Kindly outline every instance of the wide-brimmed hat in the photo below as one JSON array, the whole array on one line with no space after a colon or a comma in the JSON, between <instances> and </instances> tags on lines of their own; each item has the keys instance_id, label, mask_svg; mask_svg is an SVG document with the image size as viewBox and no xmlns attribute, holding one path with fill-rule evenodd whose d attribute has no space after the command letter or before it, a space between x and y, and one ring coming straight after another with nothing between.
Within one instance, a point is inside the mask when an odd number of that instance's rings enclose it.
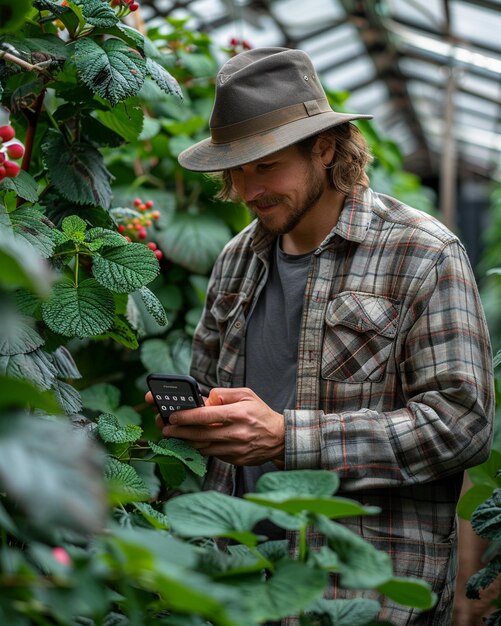
<instances>
[{"instance_id":1,"label":"wide-brimmed hat","mask_svg":"<svg viewBox=\"0 0 501 626\"><path fill-rule=\"evenodd\" d=\"M372 115L335 112L330 105L310 59L304 51L294 48L255 48L238 54L223 65L216 77L216 94L210 122L211 137L195 144L182 152L178 158L181 165L190 170L206 172L226 170L262 158L334 126L357 119L371 119Z\"/></svg>"}]
</instances>

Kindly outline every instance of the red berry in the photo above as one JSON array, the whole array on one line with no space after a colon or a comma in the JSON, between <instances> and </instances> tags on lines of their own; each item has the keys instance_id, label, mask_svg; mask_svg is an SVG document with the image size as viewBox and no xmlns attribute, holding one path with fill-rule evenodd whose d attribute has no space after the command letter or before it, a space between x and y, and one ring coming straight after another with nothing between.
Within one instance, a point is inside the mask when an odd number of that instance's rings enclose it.
<instances>
[{"instance_id":1,"label":"red berry","mask_svg":"<svg viewBox=\"0 0 501 626\"><path fill-rule=\"evenodd\" d=\"M145 229L143 227L142 229L138 231L138 237L141 239L145 239L147 237L147 233Z\"/></svg>"},{"instance_id":2,"label":"red berry","mask_svg":"<svg viewBox=\"0 0 501 626\"><path fill-rule=\"evenodd\" d=\"M0 165L2 165L6 159L5 158L5 154L2 152L0 152Z\"/></svg>"},{"instance_id":3,"label":"red berry","mask_svg":"<svg viewBox=\"0 0 501 626\"><path fill-rule=\"evenodd\" d=\"M152 242L149 242L145 245L147 245L147 247L153 251L154 251L158 248L157 247L156 243Z\"/></svg>"},{"instance_id":4,"label":"red berry","mask_svg":"<svg viewBox=\"0 0 501 626\"><path fill-rule=\"evenodd\" d=\"M126 236L123 237L129 242L131 242L131 238L130 237L126 235Z\"/></svg>"},{"instance_id":5,"label":"red berry","mask_svg":"<svg viewBox=\"0 0 501 626\"><path fill-rule=\"evenodd\" d=\"M13 143L15 144L10 144L7 148L7 153L9 157L13 159L17 159L21 158L24 154L25 151L23 146L22 145L18 143Z\"/></svg>"},{"instance_id":6,"label":"red berry","mask_svg":"<svg viewBox=\"0 0 501 626\"><path fill-rule=\"evenodd\" d=\"M14 128L10 125L3 125L5 126L0 126L0 138L4 141L10 141L15 136L15 132Z\"/></svg>"},{"instance_id":7,"label":"red berry","mask_svg":"<svg viewBox=\"0 0 501 626\"><path fill-rule=\"evenodd\" d=\"M160 213L158 210L156 211L151 212L151 218L156 221L157 220L160 218Z\"/></svg>"},{"instance_id":8,"label":"red berry","mask_svg":"<svg viewBox=\"0 0 501 626\"><path fill-rule=\"evenodd\" d=\"M237 46L239 44L239 40L237 38L233 37L230 40L230 46Z\"/></svg>"},{"instance_id":9,"label":"red berry","mask_svg":"<svg viewBox=\"0 0 501 626\"><path fill-rule=\"evenodd\" d=\"M141 212L143 212L147 209L146 208L145 204L141 204L138 206L138 210Z\"/></svg>"},{"instance_id":10,"label":"red berry","mask_svg":"<svg viewBox=\"0 0 501 626\"><path fill-rule=\"evenodd\" d=\"M142 200L139 198L135 198L133 202L134 206L138 207L142 204Z\"/></svg>"},{"instance_id":11,"label":"red berry","mask_svg":"<svg viewBox=\"0 0 501 626\"><path fill-rule=\"evenodd\" d=\"M159 260L162 258L163 258L163 254L161 250L157 249L153 251L158 261Z\"/></svg>"},{"instance_id":12,"label":"red berry","mask_svg":"<svg viewBox=\"0 0 501 626\"><path fill-rule=\"evenodd\" d=\"M2 165L0 165L0 181L2 181L6 176L6 171L4 166Z\"/></svg>"},{"instance_id":13,"label":"red berry","mask_svg":"<svg viewBox=\"0 0 501 626\"><path fill-rule=\"evenodd\" d=\"M123 233L125 232L125 226L124 224L120 224L118 227L118 232L122 234Z\"/></svg>"},{"instance_id":14,"label":"red berry","mask_svg":"<svg viewBox=\"0 0 501 626\"><path fill-rule=\"evenodd\" d=\"M65 549L61 547L54 547L52 550L52 554L53 558L61 564L65 566L70 566L72 563L71 557Z\"/></svg>"},{"instance_id":15,"label":"red berry","mask_svg":"<svg viewBox=\"0 0 501 626\"><path fill-rule=\"evenodd\" d=\"M16 177L19 173L20 172L20 168L18 164L13 162L7 161L6 160L3 166L5 168L6 174L7 176L12 178Z\"/></svg>"},{"instance_id":16,"label":"red berry","mask_svg":"<svg viewBox=\"0 0 501 626\"><path fill-rule=\"evenodd\" d=\"M148 200L145 204L145 208L150 209L154 206L154 202L152 200Z\"/></svg>"}]
</instances>

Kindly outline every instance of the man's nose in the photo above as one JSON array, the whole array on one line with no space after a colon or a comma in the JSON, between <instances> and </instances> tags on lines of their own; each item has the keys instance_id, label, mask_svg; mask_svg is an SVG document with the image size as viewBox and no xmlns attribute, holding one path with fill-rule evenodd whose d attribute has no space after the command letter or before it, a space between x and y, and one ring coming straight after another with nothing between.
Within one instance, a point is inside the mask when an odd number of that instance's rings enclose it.
<instances>
[{"instance_id":1,"label":"man's nose","mask_svg":"<svg viewBox=\"0 0 501 626\"><path fill-rule=\"evenodd\" d=\"M247 178L243 183L243 190L242 197L245 202L252 202L263 194L265 190L265 188L262 183L259 182L253 178Z\"/></svg>"}]
</instances>

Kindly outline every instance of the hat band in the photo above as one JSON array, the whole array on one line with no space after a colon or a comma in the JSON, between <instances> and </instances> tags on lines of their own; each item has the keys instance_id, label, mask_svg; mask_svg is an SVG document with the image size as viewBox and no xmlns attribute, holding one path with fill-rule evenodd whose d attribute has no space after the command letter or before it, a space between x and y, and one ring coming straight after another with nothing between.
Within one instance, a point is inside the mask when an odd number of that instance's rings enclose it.
<instances>
[{"instance_id":1,"label":"hat band","mask_svg":"<svg viewBox=\"0 0 501 626\"><path fill-rule=\"evenodd\" d=\"M322 113L329 112L333 112L326 98L318 99L292 105L259 115L244 121L229 125L211 129L211 134L212 142L217 144L222 143L227 143L273 129L286 124Z\"/></svg>"}]
</instances>

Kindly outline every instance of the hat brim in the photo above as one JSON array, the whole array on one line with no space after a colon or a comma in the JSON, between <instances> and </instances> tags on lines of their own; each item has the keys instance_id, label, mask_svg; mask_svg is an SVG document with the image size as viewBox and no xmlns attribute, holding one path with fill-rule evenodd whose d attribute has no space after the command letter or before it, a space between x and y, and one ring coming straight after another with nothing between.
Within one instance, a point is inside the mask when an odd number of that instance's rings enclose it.
<instances>
[{"instance_id":1,"label":"hat brim","mask_svg":"<svg viewBox=\"0 0 501 626\"><path fill-rule=\"evenodd\" d=\"M344 123L359 119L372 119L373 115L367 115L344 113L337 113L333 111L328 111L316 115L291 122L273 129L227 143L214 143L211 138L203 140L182 151L178 157L179 163L185 168L193 171L206 172L213 172L225 170L240 166L265 157L327 129Z\"/></svg>"}]
</instances>

